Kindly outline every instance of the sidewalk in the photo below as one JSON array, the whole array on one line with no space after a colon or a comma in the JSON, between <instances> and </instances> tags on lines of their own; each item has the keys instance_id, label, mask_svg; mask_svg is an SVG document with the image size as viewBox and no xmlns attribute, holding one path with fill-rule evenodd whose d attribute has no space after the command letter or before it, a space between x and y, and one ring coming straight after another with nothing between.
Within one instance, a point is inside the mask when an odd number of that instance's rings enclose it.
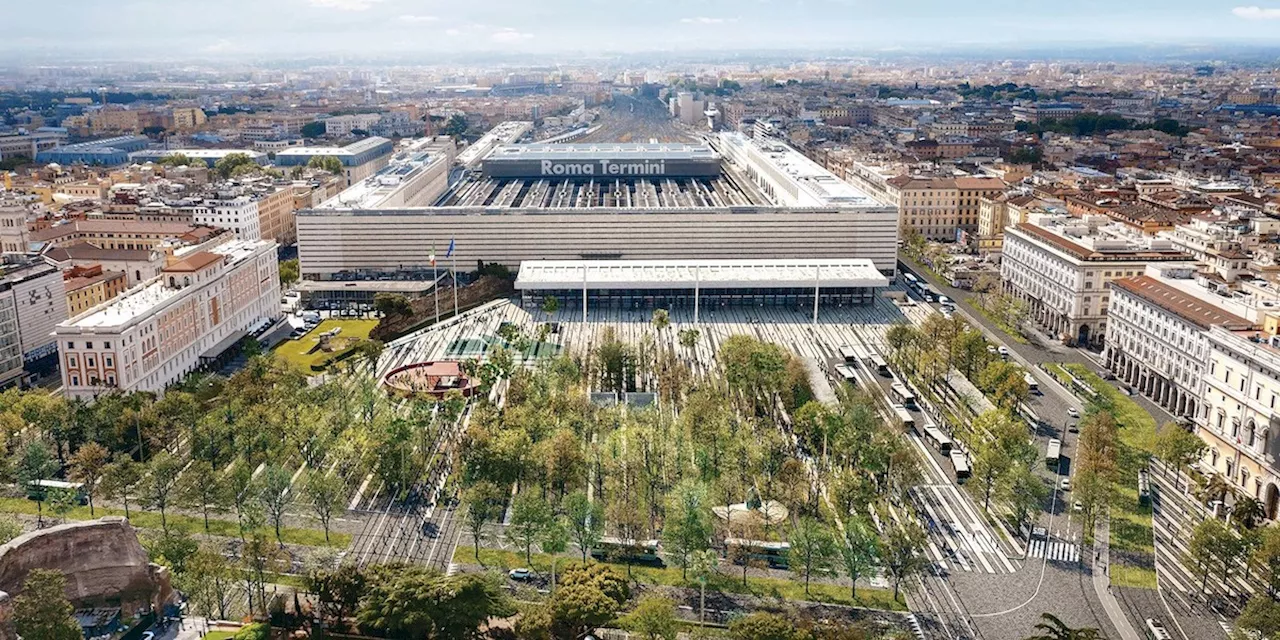
<instances>
[{"instance_id":1,"label":"sidewalk","mask_svg":"<svg viewBox=\"0 0 1280 640\"><path fill-rule=\"evenodd\" d=\"M1095 591L1106 612L1108 617L1120 634L1121 640L1142 640L1142 638L1132 626L1111 589L1109 573L1109 520L1100 517L1095 529L1095 560L1092 575Z\"/></svg>"}]
</instances>

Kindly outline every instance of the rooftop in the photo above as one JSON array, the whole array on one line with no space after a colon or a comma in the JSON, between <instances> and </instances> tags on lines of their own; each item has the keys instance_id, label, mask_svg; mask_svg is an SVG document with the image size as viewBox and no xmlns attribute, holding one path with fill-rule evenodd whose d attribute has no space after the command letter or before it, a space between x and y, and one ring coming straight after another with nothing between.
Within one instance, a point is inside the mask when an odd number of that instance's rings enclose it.
<instances>
[{"instance_id":1,"label":"rooftop","mask_svg":"<svg viewBox=\"0 0 1280 640\"><path fill-rule=\"evenodd\" d=\"M721 158L709 146L679 143L591 143L587 144L544 144L500 145L485 159L485 163L508 160L564 160L587 161L615 160L619 161L647 159L652 160L700 160L717 161Z\"/></svg>"},{"instance_id":2,"label":"rooftop","mask_svg":"<svg viewBox=\"0 0 1280 640\"><path fill-rule=\"evenodd\" d=\"M1160 281L1159 279L1146 275L1113 280L1110 286L1123 290L1143 299L1205 330L1213 326L1223 326L1229 329L1248 329L1254 325L1250 321L1214 305L1211 301Z\"/></svg>"},{"instance_id":3,"label":"rooftop","mask_svg":"<svg viewBox=\"0 0 1280 640\"><path fill-rule=\"evenodd\" d=\"M277 152L277 157L284 156L315 156L319 155L350 156L372 150L383 144L389 144L393 141L386 138L374 136L340 147L295 146Z\"/></svg>"},{"instance_id":4,"label":"rooftop","mask_svg":"<svg viewBox=\"0 0 1280 640\"><path fill-rule=\"evenodd\" d=\"M76 329L95 329L114 330L129 324L138 318L148 315L171 300L195 288L187 287L179 289L166 286L163 277L157 277L102 305L96 307L64 322L58 327L70 327ZM269 241L233 241L214 248L209 252L199 252L195 255L207 253L214 254L217 259L225 259L229 265L235 265L265 249L272 249L276 243Z\"/></svg>"},{"instance_id":5,"label":"rooftop","mask_svg":"<svg viewBox=\"0 0 1280 640\"><path fill-rule=\"evenodd\" d=\"M876 268L872 260L608 260L522 261L515 285L517 289L639 288L672 289L755 287L811 287L817 285L828 287L887 287L890 283Z\"/></svg>"},{"instance_id":6,"label":"rooftop","mask_svg":"<svg viewBox=\"0 0 1280 640\"><path fill-rule=\"evenodd\" d=\"M1097 216L1088 216L1081 218L1056 214L1032 214L1027 222L1015 224L1013 229L1064 252L1081 261L1162 261L1185 260L1187 256L1176 249L1170 241L1134 233L1123 225L1116 223L1102 225L1098 223Z\"/></svg>"}]
</instances>

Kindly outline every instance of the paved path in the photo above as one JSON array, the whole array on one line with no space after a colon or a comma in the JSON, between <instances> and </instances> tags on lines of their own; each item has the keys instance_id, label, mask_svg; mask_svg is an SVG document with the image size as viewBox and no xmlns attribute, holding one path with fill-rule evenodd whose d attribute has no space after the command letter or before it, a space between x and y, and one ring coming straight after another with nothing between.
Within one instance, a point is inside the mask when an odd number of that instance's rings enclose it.
<instances>
[{"instance_id":1,"label":"paved path","mask_svg":"<svg viewBox=\"0 0 1280 640\"><path fill-rule=\"evenodd\" d=\"M1120 634L1120 640L1143 640L1133 627L1110 589L1109 564L1109 525L1106 518L1100 518L1095 528L1095 548L1097 552L1093 575L1093 582L1094 588L1109 618Z\"/></svg>"}]
</instances>

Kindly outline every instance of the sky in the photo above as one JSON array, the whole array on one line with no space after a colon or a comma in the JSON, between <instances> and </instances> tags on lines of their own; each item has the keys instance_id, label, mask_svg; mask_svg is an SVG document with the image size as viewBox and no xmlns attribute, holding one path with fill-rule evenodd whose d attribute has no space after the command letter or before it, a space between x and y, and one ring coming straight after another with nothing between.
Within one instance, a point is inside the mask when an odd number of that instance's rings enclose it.
<instances>
[{"instance_id":1,"label":"sky","mask_svg":"<svg viewBox=\"0 0 1280 640\"><path fill-rule=\"evenodd\" d=\"M1280 44L1280 0L1257 5L1249 0L747 0L240 0L58 0L51 5L40 2L12 2L2 11L9 26L0 48L7 55L64 53L108 58L285 56L291 57L332 54L371 55L461 52L531 53L834 48L857 50L904 50L940 47L1022 46L1216 42L1229 41Z\"/></svg>"}]
</instances>

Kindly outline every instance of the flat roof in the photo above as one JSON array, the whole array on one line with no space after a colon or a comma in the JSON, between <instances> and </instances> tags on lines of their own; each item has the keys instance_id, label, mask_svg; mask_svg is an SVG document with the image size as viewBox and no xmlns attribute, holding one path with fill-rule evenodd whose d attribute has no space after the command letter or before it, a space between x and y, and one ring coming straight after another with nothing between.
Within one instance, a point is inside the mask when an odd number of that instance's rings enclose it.
<instances>
[{"instance_id":1,"label":"flat roof","mask_svg":"<svg viewBox=\"0 0 1280 640\"><path fill-rule=\"evenodd\" d=\"M341 156L354 155L371 150L383 144L392 143L390 139L374 136L340 147L297 146L288 148L277 152L276 156L291 156L300 155L304 156L315 155L326 155Z\"/></svg>"},{"instance_id":2,"label":"flat roof","mask_svg":"<svg viewBox=\"0 0 1280 640\"><path fill-rule=\"evenodd\" d=\"M804 260L742 260L567 260L525 261L521 263L515 286L519 290L578 289L673 289L710 288L767 287L771 288L794 287L888 287L890 281L878 271L871 260L814 259Z\"/></svg>"},{"instance_id":3,"label":"flat roof","mask_svg":"<svg viewBox=\"0 0 1280 640\"><path fill-rule=\"evenodd\" d=\"M430 291L434 283L429 280L378 280L356 281L327 281L299 280L293 287L299 291L312 293L325 292L350 291L365 291L395 293L420 293Z\"/></svg>"}]
</instances>

